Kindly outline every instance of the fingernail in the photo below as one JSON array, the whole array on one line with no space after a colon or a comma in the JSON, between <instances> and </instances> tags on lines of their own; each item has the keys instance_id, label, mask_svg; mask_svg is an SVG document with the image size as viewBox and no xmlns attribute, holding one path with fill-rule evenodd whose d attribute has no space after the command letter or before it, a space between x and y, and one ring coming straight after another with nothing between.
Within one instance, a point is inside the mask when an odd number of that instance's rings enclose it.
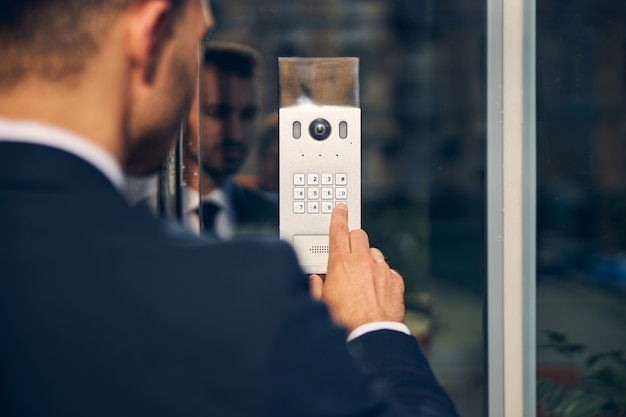
<instances>
[{"instance_id":1,"label":"fingernail","mask_svg":"<svg viewBox=\"0 0 626 417\"><path fill-rule=\"evenodd\" d=\"M347 204L343 203L344 202L340 202L336 204L336 207L339 207L344 209L347 210L348 208Z\"/></svg>"},{"instance_id":2,"label":"fingernail","mask_svg":"<svg viewBox=\"0 0 626 417\"><path fill-rule=\"evenodd\" d=\"M379 249L371 247L370 250L371 255L374 259L374 260L379 263L385 261L385 258L383 254Z\"/></svg>"}]
</instances>

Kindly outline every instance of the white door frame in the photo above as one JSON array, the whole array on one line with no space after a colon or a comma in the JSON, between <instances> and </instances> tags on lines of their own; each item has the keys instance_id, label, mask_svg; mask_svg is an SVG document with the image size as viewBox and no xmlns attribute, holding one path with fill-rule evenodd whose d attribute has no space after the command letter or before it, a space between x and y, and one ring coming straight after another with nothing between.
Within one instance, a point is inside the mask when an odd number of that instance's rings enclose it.
<instances>
[{"instance_id":1,"label":"white door frame","mask_svg":"<svg viewBox=\"0 0 626 417\"><path fill-rule=\"evenodd\" d=\"M487 0L487 244L487 319L488 381L487 404L489 417L534 417L536 412L535 347L535 249L536 221L535 217L536 185L535 86L535 0Z\"/></svg>"}]
</instances>

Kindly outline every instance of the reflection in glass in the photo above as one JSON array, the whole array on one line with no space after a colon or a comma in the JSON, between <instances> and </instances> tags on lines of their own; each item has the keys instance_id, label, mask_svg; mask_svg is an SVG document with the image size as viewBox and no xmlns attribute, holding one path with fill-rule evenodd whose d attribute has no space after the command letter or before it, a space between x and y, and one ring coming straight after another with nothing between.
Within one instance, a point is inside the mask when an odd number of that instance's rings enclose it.
<instances>
[{"instance_id":1,"label":"reflection in glass","mask_svg":"<svg viewBox=\"0 0 626 417\"><path fill-rule=\"evenodd\" d=\"M625 92L624 47L626 39L625 2L616 0L595 2L554 0L537 4L537 159L538 163L537 228L537 353L538 397L544 412L555 411L555 416L565 415L561 410L570 407L570 412L587 416L626 416L626 331L626 150L624 139ZM565 393L558 398L553 395L560 390Z\"/></svg>"},{"instance_id":2,"label":"reflection in glass","mask_svg":"<svg viewBox=\"0 0 626 417\"><path fill-rule=\"evenodd\" d=\"M185 134L182 140L182 178L181 197L184 224L191 229L221 240L247 236L277 236L278 228L277 195L234 180L256 138L260 111L258 76L260 58L254 49L241 44L207 41L202 47L198 94L194 101L187 121Z\"/></svg>"}]
</instances>

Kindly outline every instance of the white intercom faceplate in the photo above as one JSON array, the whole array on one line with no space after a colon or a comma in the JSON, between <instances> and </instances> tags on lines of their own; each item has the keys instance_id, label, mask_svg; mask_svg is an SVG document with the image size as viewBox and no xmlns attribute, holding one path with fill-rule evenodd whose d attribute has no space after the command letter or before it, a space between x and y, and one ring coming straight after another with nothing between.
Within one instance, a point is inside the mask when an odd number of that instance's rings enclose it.
<instances>
[{"instance_id":1,"label":"white intercom faceplate","mask_svg":"<svg viewBox=\"0 0 626 417\"><path fill-rule=\"evenodd\" d=\"M332 209L339 202L346 203L349 209L348 220L350 230L361 227L361 111L359 107L337 106L319 106L312 104L304 104L279 109L279 159L280 237L293 245L301 265L306 273L326 273L327 267L329 244L328 234Z\"/></svg>"}]
</instances>

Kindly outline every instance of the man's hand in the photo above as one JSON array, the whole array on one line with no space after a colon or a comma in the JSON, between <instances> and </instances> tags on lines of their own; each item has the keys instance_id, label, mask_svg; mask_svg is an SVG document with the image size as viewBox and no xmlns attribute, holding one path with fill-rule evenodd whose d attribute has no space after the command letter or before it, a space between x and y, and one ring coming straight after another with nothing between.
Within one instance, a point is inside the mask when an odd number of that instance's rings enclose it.
<instances>
[{"instance_id":1,"label":"man's hand","mask_svg":"<svg viewBox=\"0 0 626 417\"><path fill-rule=\"evenodd\" d=\"M404 316L404 283L402 277L388 266L382 253L377 248L370 248L367 234L361 228L350 232L347 225L348 213L347 206L340 204L335 207L331 218L328 269L324 281L320 275L311 275L310 280L311 296L326 303L334 320L339 324L345 326L349 332L366 323L385 321L403 322Z\"/></svg>"}]
</instances>

